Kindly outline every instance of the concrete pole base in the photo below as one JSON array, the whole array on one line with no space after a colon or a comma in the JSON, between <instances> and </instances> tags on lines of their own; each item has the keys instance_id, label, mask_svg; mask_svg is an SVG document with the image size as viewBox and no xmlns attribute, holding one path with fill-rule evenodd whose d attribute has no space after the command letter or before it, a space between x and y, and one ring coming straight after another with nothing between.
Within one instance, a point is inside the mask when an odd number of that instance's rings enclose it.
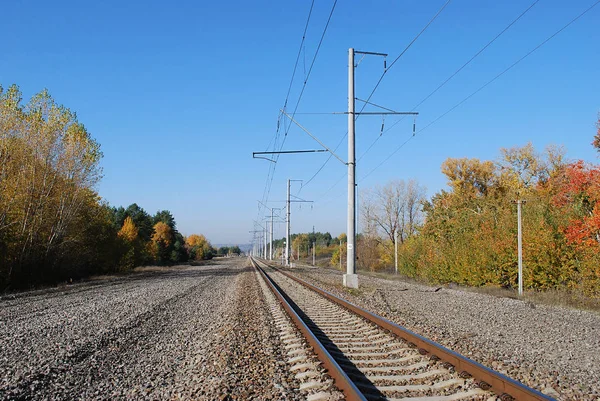
<instances>
[{"instance_id":1,"label":"concrete pole base","mask_svg":"<svg viewBox=\"0 0 600 401\"><path fill-rule=\"evenodd\" d=\"M343 277L343 285L344 287L357 289L358 287L358 275L356 274L344 274Z\"/></svg>"}]
</instances>

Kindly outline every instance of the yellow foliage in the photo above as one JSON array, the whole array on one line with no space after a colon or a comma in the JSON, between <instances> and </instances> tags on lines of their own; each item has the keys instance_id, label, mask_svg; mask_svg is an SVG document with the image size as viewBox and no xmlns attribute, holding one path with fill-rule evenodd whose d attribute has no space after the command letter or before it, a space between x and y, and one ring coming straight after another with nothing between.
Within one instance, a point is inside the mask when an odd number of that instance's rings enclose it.
<instances>
[{"instance_id":1,"label":"yellow foliage","mask_svg":"<svg viewBox=\"0 0 600 401\"><path fill-rule=\"evenodd\" d=\"M456 159L454 158L448 158L442 165L442 173L448 177L448 184L454 191L462 196L473 197L482 196L486 196L493 185L495 180L495 168L493 162L489 161L481 161L475 158L471 159L465 158Z\"/></svg>"},{"instance_id":2,"label":"yellow foliage","mask_svg":"<svg viewBox=\"0 0 600 401\"><path fill-rule=\"evenodd\" d=\"M55 102L46 90L34 95L27 105L22 105L22 96L16 85L4 90L0 85L0 246L0 287L14 280L28 281L33 277L54 275L50 272L41 272L45 267L56 264L66 265L53 259L61 255L81 252L82 228L87 226L80 223L88 211L86 207L87 199L101 177L99 163L101 156L100 148L77 118L75 113Z\"/></svg>"},{"instance_id":3,"label":"yellow foliage","mask_svg":"<svg viewBox=\"0 0 600 401\"><path fill-rule=\"evenodd\" d=\"M300 255L297 254L299 249L301 255L305 255L308 256L308 248L313 245L309 243L309 238L308 234L299 234L293 239L291 246L291 251L292 257L298 259Z\"/></svg>"},{"instance_id":4,"label":"yellow foliage","mask_svg":"<svg viewBox=\"0 0 600 401\"><path fill-rule=\"evenodd\" d=\"M338 268L340 265L340 256L341 258L342 269L346 266L347 258L347 248L346 244L343 244L340 248L339 244L335 246L334 245L334 250L331 257L330 262L330 264L334 267Z\"/></svg>"},{"instance_id":5,"label":"yellow foliage","mask_svg":"<svg viewBox=\"0 0 600 401\"><path fill-rule=\"evenodd\" d=\"M130 242L132 242L137 238L138 234L138 229L135 224L131 218L132 217L127 217L124 222L122 227L118 233L118 236Z\"/></svg>"},{"instance_id":6,"label":"yellow foliage","mask_svg":"<svg viewBox=\"0 0 600 401\"><path fill-rule=\"evenodd\" d=\"M159 222L154 225L154 232L151 239L154 243L163 242L166 247L170 246L172 239L172 230L170 226L163 222Z\"/></svg>"},{"instance_id":7,"label":"yellow foliage","mask_svg":"<svg viewBox=\"0 0 600 401\"><path fill-rule=\"evenodd\" d=\"M211 245L204 235L200 234L193 234L187 237L185 242L188 249L190 253L195 260L201 260L210 257L211 249Z\"/></svg>"},{"instance_id":8,"label":"yellow foliage","mask_svg":"<svg viewBox=\"0 0 600 401\"><path fill-rule=\"evenodd\" d=\"M202 246L208 242L205 236L201 234L193 234L186 238L185 242L188 247L193 247L197 246L201 247Z\"/></svg>"}]
</instances>

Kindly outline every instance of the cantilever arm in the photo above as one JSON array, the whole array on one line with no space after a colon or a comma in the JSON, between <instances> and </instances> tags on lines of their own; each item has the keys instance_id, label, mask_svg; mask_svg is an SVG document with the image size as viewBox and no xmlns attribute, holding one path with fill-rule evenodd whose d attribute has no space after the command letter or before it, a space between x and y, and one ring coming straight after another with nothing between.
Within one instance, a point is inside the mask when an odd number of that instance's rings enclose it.
<instances>
[{"instance_id":1,"label":"cantilever arm","mask_svg":"<svg viewBox=\"0 0 600 401\"><path fill-rule=\"evenodd\" d=\"M305 132L325 149L345 165L347 165L347 163L343 160L328 147L324 144L312 134L305 128L296 121L288 114L283 110L280 111L286 116L294 123Z\"/></svg>"}]
</instances>

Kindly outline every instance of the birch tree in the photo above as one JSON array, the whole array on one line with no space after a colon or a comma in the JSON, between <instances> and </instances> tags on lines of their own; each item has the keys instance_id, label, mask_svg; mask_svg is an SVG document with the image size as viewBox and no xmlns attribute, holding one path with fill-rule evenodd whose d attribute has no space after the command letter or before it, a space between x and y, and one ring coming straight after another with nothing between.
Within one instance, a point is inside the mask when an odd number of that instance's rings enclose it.
<instances>
[{"instance_id":1,"label":"birch tree","mask_svg":"<svg viewBox=\"0 0 600 401\"><path fill-rule=\"evenodd\" d=\"M422 207L425 200L425 188L412 179L407 182L401 180L394 180L382 187L377 187L369 191L362 203L362 211L366 226L365 232L369 234L379 234L393 243L396 233L400 244L417 233L418 228L423 222L423 216Z\"/></svg>"}]
</instances>

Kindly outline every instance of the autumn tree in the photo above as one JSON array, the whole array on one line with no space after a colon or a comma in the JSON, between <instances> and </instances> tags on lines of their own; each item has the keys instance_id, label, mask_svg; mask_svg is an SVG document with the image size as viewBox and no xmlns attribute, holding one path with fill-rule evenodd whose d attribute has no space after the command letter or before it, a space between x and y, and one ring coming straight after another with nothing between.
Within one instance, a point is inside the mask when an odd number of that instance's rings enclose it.
<instances>
[{"instance_id":1,"label":"autumn tree","mask_svg":"<svg viewBox=\"0 0 600 401\"><path fill-rule=\"evenodd\" d=\"M448 185L454 193L466 199L480 198L488 195L497 182L496 168L493 162L489 161L481 161L475 158L471 159L465 158L449 158L442 163L442 173L448 178Z\"/></svg>"},{"instance_id":2,"label":"autumn tree","mask_svg":"<svg viewBox=\"0 0 600 401\"><path fill-rule=\"evenodd\" d=\"M173 237L173 229L167 224L159 220L153 227L154 231L151 238L151 252L156 262L160 264L168 263L171 252L173 249L174 238Z\"/></svg>"},{"instance_id":3,"label":"autumn tree","mask_svg":"<svg viewBox=\"0 0 600 401\"><path fill-rule=\"evenodd\" d=\"M402 180L396 180L390 182L383 187L377 187L369 191L363 200L362 205L364 220L366 224L366 232L375 235L382 233L386 239L393 243L397 234L399 242L403 242L409 237L415 234L423 219L422 210L422 205L425 198L425 189L412 179L406 183Z\"/></svg>"},{"instance_id":4,"label":"autumn tree","mask_svg":"<svg viewBox=\"0 0 600 401\"><path fill-rule=\"evenodd\" d=\"M383 265L389 265L392 259L396 238L401 245L409 238L417 234L418 229L423 223L422 207L425 200L425 189L414 180L405 181L401 180L394 180L382 187L378 187L365 191L361 203L363 231L363 237L358 245L357 252L362 265L367 266L371 269L378 268Z\"/></svg>"},{"instance_id":5,"label":"autumn tree","mask_svg":"<svg viewBox=\"0 0 600 401\"><path fill-rule=\"evenodd\" d=\"M334 267L338 268L340 264L340 257L341 259L342 268L345 268L345 266L347 259L347 248L345 244L346 241L343 241L341 247L338 242L338 244L335 248L332 254L331 261L330 259L330 264Z\"/></svg>"},{"instance_id":6,"label":"autumn tree","mask_svg":"<svg viewBox=\"0 0 600 401\"><path fill-rule=\"evenodd\" d=\"M140 259L139 255L140 251L139 231L132 218L130 217L126 217L120 230L117 235L123 242L124 251L119 263L120 269L127 270L132 268L139 264Z\"/></svg>"},{"instance_id":7,"label":"autumn tree","mask_svg":"<svg viewBox=\"0 0 600 401\"><path fill-rule=\"evenodd\" d=\"M291 238L291 258L299 259L300 256L303 252L305 256L308 256L308 249L312 247L312 242L311 242L308 234L304 233L302 234L298 234ZM300 250L300 254L298 252Z\"/></svg>"},{"instance_id":8,"label":"autumn tree","mask_svg":"<svg viewBox=\"0 0 600 401\"><path fill-rule=\"evenodd\" d=\"M136 226L131 217L126 217L123 223L122 227L118 233L118 236L131 243L133 243L138 237L139 230Z\"/></svg>"},{"instance_id":9,"label":"autumn tree","mask_svg":"<svg viewBox=\"0 0 600 401\"><path fill-rule=\"evenodd\" d=\"M419 236L410 241L401 249L400 260L401 269L405 274L418 275L437 281L446 282L451 281L472 285L498 285L506 287L515 287L517 278L517 229L515 199L526 199L528 204L523 208L524 264L524 279L526 288L555 288L565 285L571 278L572 267L565 263L565 257L570 254L560 228L564 219L563 214L553 205L552 198L565 167L564 151L557 147L548 147L544 153L538 153L528 144L522 147L502 149L500 158L495 161L481 161L477 159L447 159L441 168L448 179L449 190L443 190L433 196L425 205L426 220Z\"/></svg>"},{"instance_id":10,"label":"autumn tree","mask_svg":"<svg viewBox=\"0 0 600 401\"><path fill-rule=\"evenodd\" d=\"M151 261L150 255L146 250L155 233L154 226L158 221L170 228L171 234L168 239L159 232L154 239L159 243L167 244L167 252L160 257L175 262L188 260L184 237L176 231L174 218L167 210L159 211L153 218L136 204L123 208L111 208L102 201L95 189L101 177L100 160L102 156L99 145L71 110L56 103L47 90L43 90L24 103L18 87L14 85L6 89L0 86L0 289L23 287L123 269L127 269Z\"/></svg>"},{"instance_id":11,"label":"autumn tree","mask_svg":"<svg viewBox=\"0 0 600 401\"><path fill-rule=\"evenodd\" d=\"M213 254L213 248L204 235L200 234L193 234L186 238L185 244L188 250L189 258L193 260L199 260L208 259L212 258Z\"/></svg>"},{"instance_id":12,"label":"autumn tree","mask_svg":"<svg viewBox=\"0 0 600 401\"><path fill-rule=\"evenodd\" d=\"M3 251L0 257L0 275L4 282L42 280L54 275L60 275L60 259L70 251L74 244L70 239L74 232L80 229L75 224L81 214L89 196L95 196L93 188L101 177L99 162L102 156L99 146L73 112L55 102L46 90L34 95L26 105L21 104L22 98L18 87L12 86L6 90L0 87L0 242Z\"/></svg>"},{"instance_id":13,"label":"autumn tree","mask_svg":"<svg viewBox=\"0 0 600 401\"><path fill-rule=\"evenodd\" d=\"M600 112L599 115L598 120L596 124L597 132L592 143L592 144L597 151L600 152Z\"/></svg>"}]
</instances>

